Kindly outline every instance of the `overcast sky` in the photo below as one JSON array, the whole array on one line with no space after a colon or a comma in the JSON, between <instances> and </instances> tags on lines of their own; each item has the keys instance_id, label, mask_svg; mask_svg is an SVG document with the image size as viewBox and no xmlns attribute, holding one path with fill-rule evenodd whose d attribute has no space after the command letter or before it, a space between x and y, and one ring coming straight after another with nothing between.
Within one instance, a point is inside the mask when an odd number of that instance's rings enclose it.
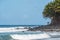
<instances>
[{"instance_id":1,"label":"overcast sky","mask_svg":"<svg viewBox=\"0 0 60 40\"><path fill-rule=\"evenodd\" d=\"M43 25L48 24L46 23L51 21L48 19L44 19L42 15L42 11L43 11L45 5L49 3L48 2L52 1L50 0L0 0L0 25L13 25L11 24L16 25Z\"/></svg>"}]
</instances>

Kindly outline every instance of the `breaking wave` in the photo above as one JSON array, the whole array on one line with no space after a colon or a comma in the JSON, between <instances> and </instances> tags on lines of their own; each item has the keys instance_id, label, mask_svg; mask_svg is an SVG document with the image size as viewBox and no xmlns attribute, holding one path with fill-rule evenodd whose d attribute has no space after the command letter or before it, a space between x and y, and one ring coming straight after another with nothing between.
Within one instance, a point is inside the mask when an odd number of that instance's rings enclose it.
<instances>
[{"instance_id":1,"label":"breaking wave","mask_svg":"<svg viewBox=\"0 0 60 40\"><path fill-rule=\"evenodd\" d=\"M15 28L8 28L10 29L4 28L4 29L3 31L1 27L0 30L0 40L32 40L43 39L52 38L56 38L60 37L60 32L47 32L49 33L38 31L22 31L19 27L18 30L15 26ZM2 30L2 31L1 32L1 30ZM10 31L9 32L9 30L10 30ZM13 31L12 32L12 30L13 30ZM20 32L20 30L21 30L21 31Z\"/></svg>"},{"instance_id":2,"label":"breaking wave","mask_svg":"<svg viewBox=\"0 0 60 40\"><path fill-rule=\"evenodd\" d=\"M31 32L25 31L27 32L21 32L18 34L19 33L14 34L10 33L6 34L8 33L3 34L5 33L1 34L0 35L0 40L32 40L36 39L34 40L39 39L50 38L50 36L48 34L40 32L33 32L29 31Z\"/></svg>"}]
</instances>

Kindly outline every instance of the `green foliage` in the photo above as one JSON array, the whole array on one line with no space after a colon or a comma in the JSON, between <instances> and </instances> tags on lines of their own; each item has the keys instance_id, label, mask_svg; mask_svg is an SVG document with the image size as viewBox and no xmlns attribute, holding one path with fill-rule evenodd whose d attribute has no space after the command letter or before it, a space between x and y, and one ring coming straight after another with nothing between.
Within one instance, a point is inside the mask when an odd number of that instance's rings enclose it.
<instances>
[{"instance_id":1,"label":"green foliage","mask_svg":"<svg viewBox=\"0 0 60 40\"><path fill-rule=\"evenodd\" d=\"M55 14L55 13L59 12L60 14L60 0L56 0L52 2L51 2L46 5L44 10L43 13L44 17L50 17L48 18L59 16Z\"/></svg>"}]
</instances>

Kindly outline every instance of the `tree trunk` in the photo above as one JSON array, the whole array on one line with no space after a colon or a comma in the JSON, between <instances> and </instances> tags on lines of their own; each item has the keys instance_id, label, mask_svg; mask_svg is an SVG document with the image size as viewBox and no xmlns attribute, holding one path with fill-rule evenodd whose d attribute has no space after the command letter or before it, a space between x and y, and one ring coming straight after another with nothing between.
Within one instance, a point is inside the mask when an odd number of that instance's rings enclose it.
<instances>
[{"instance_id":1,"label":"tree trunk","mask_svg":"<svg viewBox=\"0 0 60 40\"><path fill-rule=\"evenodd\" d=\"M51 24L54 25L60 25L60 17L53 17L52 21L51 19Z\"/></svg>"}]
</instances>

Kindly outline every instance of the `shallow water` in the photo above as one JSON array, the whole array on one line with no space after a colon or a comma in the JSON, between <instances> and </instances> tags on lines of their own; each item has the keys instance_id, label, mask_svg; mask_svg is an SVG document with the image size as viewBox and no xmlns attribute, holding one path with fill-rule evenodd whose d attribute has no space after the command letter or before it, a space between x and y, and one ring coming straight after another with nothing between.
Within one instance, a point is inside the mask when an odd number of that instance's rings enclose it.
<instances>
[{"instance_id":1,"label":"shallow water","mask_svg":"<svg viewBox=\"0 0 60 40\"><path fill-rule=\"evenodd\" d=\"M23 31L21 32L22 31L14 32L12 31L12 32L3 32L4 33L0 32L0 40L31 40L32 37L32 40L60 40L60 32ZM13 37L12 36L14 36L14 35L17 36L17 37L14 38L17 38L18 37L18 38L21 38L21 39L13 39ZM11 35L13 35L11 36ZM45 34L44 34L45 33ZM25 38L25 39L24 38ZM33 39L34 38L34 39Z\"/></svg>"},{"instance_id":2,"label":"shallow water","mask_svg":"<svg viewBox=\"0 0 60 40\"><path fill-rule=\"evenodd\" d=\"M34 40L46 38L47 38L51 37L46 34L47 33L39 32L30 31L27 31L23 32L10 32L0 33L0 38L4 39L4 40L8 38L10 37L11 38L7 40L14 39L17 40L15 39L22 40L29 40L33 39ZM5 36L5 39L4 38Z\"/></svg>"},{"instance_id":3,"label":"shallow water","mask_svg":"<svg viewBox=\"0 0 60 40\"><path fill-rule=\"evenodd\" d=\"M11 34L3 34L1 35L0 33L0 40L17 40L19 39L14 39L9 35ZM60 35L57 35L56 33L55 37L51 37L54 36L53 34L50 38L49 38L37 39L32 39L35 40L60 40ZM22 39L25 40L30 40L28 39ZM22 33L21 37L23 35ZM59 31L58 33L60 34ZM29 32L28 34L30 34ZM41 32L40 34L42 34ZM22 40L21 38L20 40ZM38 33L37 32L37 34L38 34ZM27 34L26 33L26 35L27 35ZM38 36L37 35L37 37L38 37Z\"/></svg>"}]
</instances>

